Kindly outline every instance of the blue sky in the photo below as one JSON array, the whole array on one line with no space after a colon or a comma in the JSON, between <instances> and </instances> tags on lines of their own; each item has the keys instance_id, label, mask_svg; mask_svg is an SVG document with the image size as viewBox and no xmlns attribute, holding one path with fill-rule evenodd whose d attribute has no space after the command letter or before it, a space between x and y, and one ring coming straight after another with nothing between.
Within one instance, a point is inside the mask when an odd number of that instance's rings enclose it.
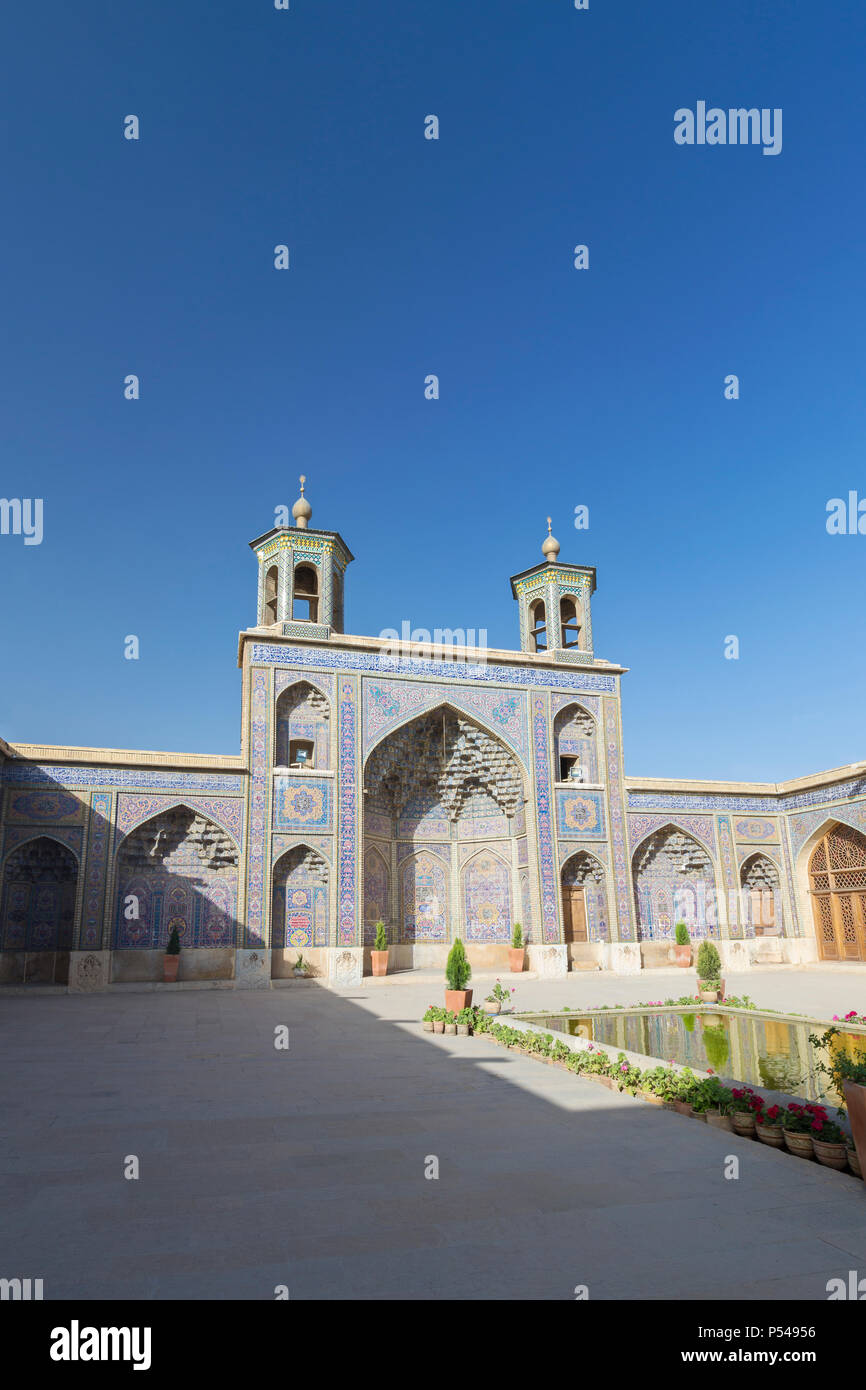
<instances>
[{"instance_id":1,"label":"blue sky","mask_svg":"<svg viewBox=\"0 0 866 1390\"><path fill-rule=\"evenodd\" d=\"M340 531L357 557L347 576L347 631L372 634L389 627L487 627L491 646L517 646L517 616L507 579L538 561L549 513L565 560L598 566L594 621L596 654L623 663L626 770L634 774L777 780L864 758L864 535L828 536L827 499L865 490L862 108L866 19L862 5L737 1L713 5L555 0L293 0L287 13L266 1L49 4L12 10L3 24L2 495L44 498L43 544L0 535L4 629L0 732L7 740L236 752L241 708L236 633L255 622L256 562L246 543L270 527L276 505L293 502L304 471L316 526ZM674 111L697 104L783 109L783 150L675 145ZM291 270L273 270L273 246L290 246ZM590 246L590 270L572 269L574 244ZM140 116L141 140L123 139L123 116ZM141 400L124 401L123 378L140 375ZM590 530L573 529L575 505L590 506ZM726 374L740 376L740 400L723 399ZM124 660L123 640L138 634L142 659ZM440 117L440 140L424 140L424 116ZM440 400L424 400L426 374L440 376ZM726 635L740 637L740 660L723 659Z\"/></svg>"}]
</instances>

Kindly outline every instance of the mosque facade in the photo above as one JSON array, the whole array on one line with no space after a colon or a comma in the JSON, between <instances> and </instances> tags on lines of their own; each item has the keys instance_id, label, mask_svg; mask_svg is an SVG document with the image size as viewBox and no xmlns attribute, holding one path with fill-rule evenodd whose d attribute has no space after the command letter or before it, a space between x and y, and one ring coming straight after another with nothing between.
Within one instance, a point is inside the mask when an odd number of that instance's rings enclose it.
<instances>
[{"instance_id":1,"label":"mosque facade","mask_svg":"<svg viewBox=\"0 0 866 1390\"><path fill-rule=\"evenodd\" d=\"M339 533L313 528L303 486L291 526L275 527L251 543L258 565L257 623L239 635L238 662L243 677L241 754L220 756L0 743L0 984L62 984L74 991L161 980L164 946L175 929L182 945L180 980L215 980L258 989L292 977L298 954L323 981L352 986L367 972L375 922L387 925L391 969L439 968L457 936L477 967L504 967L515 921L528 941L528 968L548 976L597 967L626 973L671 966L676 921L686 921L693 939L713 938L729 971L761 963L866 962L866 762L778 784L632 778L624 770L620 686L627 669L594 655L592 625L595 569L561 561L559 543L548 533L539 563L511 578L519 623L519 650L413 645L344 633L344 588L352 555Z\"/></svg>"}]
</instances>

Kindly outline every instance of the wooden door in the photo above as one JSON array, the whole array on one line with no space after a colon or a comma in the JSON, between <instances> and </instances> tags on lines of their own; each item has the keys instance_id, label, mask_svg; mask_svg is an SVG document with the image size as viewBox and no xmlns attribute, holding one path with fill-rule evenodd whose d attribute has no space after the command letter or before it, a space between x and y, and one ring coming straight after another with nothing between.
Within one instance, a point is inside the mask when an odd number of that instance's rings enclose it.
<instances>
[{"instance_id":1,"label":"wooden door","mask_svg":"<svg viewBox=\"0 0 866 1390\"><path fill-rule=\"evenodd\" d=\"M582 886L563 886L563 906L564 938L566 943L585 942L587 938L586 909L584 890Z\"/></svg>"},{"instance_id":2,"label":"wooden door","mask_svg":"<svg viewBox=\"0 0 866 1390\"><path fill-rule=\"evenodd\" d=\"M821 958L829 960L866 960L866 837L847 825L836 825L815 847L809 865L810 886L816 930Z\"/></svg>"}]
</instances>

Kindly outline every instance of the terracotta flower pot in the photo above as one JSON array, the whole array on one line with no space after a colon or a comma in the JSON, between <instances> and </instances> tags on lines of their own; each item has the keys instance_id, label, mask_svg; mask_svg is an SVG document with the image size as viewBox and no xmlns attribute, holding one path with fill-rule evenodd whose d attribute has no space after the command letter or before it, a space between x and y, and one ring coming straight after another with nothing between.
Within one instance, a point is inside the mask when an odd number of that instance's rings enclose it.
<instances>
[{"instance_id":1,"label":"terracotta flower pot","mask_svg":"<svg viewBox=\"0 0 866 1390\"><path fill-rule=\"evenodd\" d=\"M433 1023L433 1029L434 1033L443 1034L445 1026L444 1020L435 1020Z\"/></svg>"},{"instance_id":2,"label":"terracotta flower pot","mask_svg":"<svg viewBox=\"0 0 866 1390\"><path fill-rule=\"evenodd\" d=\"M692 949L690 945L675 945L675 954L677 967L688 968L691 963Z\"/></svg>"},{"instance_id":3,"label":"terracotta flower pot","mask_svg":"<svg viewBox=\"0 0 866 1390\"><path fill-rule=\"evenodd\" d=\"M747 1137L754 1137L756 1128L756 1123L754 1113L750 1111L734 1111L731 1116L734 1132Z\"/></svg>"},{"instance_id":4,"label":"terracotta flower pot","mask_svg":"<svg viewBox=\"0 0 866 1390\"><path fill-rule=\"evenodd\" d=\"M163 982L175 982L177 978L179 968L180 958L178 954L169 955L165 954L163 958Z\"/></svg>"},{"instance_id":5,"label":"terracotta flower pot","mask_svg":"<svg viewBox=\"0 0 866 1390\"><path fill-rule=\"evenodd\" d=\"M501 1005L500 1001L485 1001L482 1006L484 1012L490 1015L498 1015L501 1010Z\"/></svg>"},{"instance_id":6,"label":"terracotta flower pot","mask_svg":"<svg viewBox=\"0 0 866 1390\"><path fill-rule=\"evenodd\" d=\"M783 1132L780 1125L762 1125L756 1122L755 1129L756 1136L761 1142L774 1147L780 1148L785 1147L785 1142Z\"/></svg>"},{"instance_id":7,"label":"terracotta flower pot","mask_svg":"<svg viewBox=\"0 0 866 1390\"><path fill-rule=\"evenodd\" d=\"M812 1142L815 1156L820 1164L841 1171L847 1169L848 1163L846 1146L844 1142L830 1142L822 1141L813 1137Z\"/></svg>"},{"instance_id":8,"label":"terracotta flower pot","mask_svg":"<svg viewBox=\"0 0 866 1390\"><path fill-rule=\"evenodd\" d=\"M434 1032L434 1020L422 1020L423 1031L428 1032Z\"/></svg>"},{"instance_id":9,"label":"terracotta flower pot","mask_svg":"<svg viewBox=\"0 0 866 1390\"><path fill-rule=\"evenodd\" d=\"M706 1112L706 1121L709 1126L727 1131L732 1132L734 1128L731 1115L711 1111Z\"/></svg>"},{"instance_id":10,"label":"terracotta flower pot","mask_svg":"<svg viewBox=\"0 0 866 1390\"><path fill-rule=\"evenodd\" d=\"M850 1081L843 1081L843 1088L845 1104L848 1114L857 1157L861 1171L866 1167L866 1086Z\"/></svg>"},{"instance_id":11,"label":"terracotta flower pot","mask_svg":"<svg viewBox=\"0 0 866 1390\"><path fill-rule=\"evenodd\" d=\"M718 1001L718 992L714 990L708 990L702 989L699 991L700 999L704 1002L710 1002L714 1003Z\"/></svg>"},{"instance_id":12,"label":"terracotta flower pot","mask_svg":"<svg viewBox=\"0 0 866 1390\"><path fill-rule=\"evenodd\" d=\"M389 952L387 949L384 951L371 951L372 970L373 976L380 977L387 976Z\"/></svg>"},{"instance_id":13,"label":"terracotta flower pot","mask_svg":"<svg viewBox=\"0 0 866 1390\"><path fill-rule=\"evenodd\" d=\"M784 1143L789 1152L804 1159L813 1160L814 1156L811 1134L788 1130L783 1128Z\"/></svg>"},{"instance_id":14,"label":"terracotta flower pot","mask_svg":"<svg viewBox=\"0 0 866 1390\"><path fill-rule=\"evenodd\" d=\"M457 1025L455 1024L445 1023L445 1034L456 1035L457 1031Z\"/></svg>"},{"instance_id":15,"label":"terracotta flower pot","mask_svg":"<svg viewBox=\"0 0 866 1390\"><path fill-rule=\"evenodd\" d=\"M690 1102L678 1100L674 1100L673 1103L674 1108L677 1113L687 1116L691 1116L694 1111Z\"/></svg>"},{"instance_id":16,"label":"terracotta flower pot","mask_svg":"<svg viewBox=\"0 0 866 1390\"><path fill-rule=\"evenodd\" d=\"M511 973L522 973L524 968L525 952L524 948L509 948L508 954L509 958L509 965Z\"/></svg>"},{"instance_id":17,"label":"terracotta flower pot","mask_svg":"<svg viewBox=\"0 0 866 1390\"><path fill-rule=\"evenodd\" d=\"M470 1007L472 1000L472 990L445 990L445 1008L456 1015L465 1007Z\"/></svg>"},{"instance_id":18,"label":"terracotta flower pot","mask_svg":"<svg viewBox=\"0 0 866 1390\"><path fill-rule=\"evenodd\" d=\"M458 1024L456 1028L457 1034L460 1036L469 1036L469 1024Z\"/></svg>"}]
</instances>

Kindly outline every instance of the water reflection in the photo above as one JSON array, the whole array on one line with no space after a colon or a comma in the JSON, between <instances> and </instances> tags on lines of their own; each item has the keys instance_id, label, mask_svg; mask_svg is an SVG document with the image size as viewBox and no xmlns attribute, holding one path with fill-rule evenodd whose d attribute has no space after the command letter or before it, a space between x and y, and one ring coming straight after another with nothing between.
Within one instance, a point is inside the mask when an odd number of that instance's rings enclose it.
<instances>
[{"instance_id":1,"label":"water reflection","mask_svg":"<svg viewBox=\"0 0 866 1390\"><path fill-rule=\"evenodd\" d=\"M810 1100L824 1099L834 1106L842 1101L827 1079L815 1070L815 1060L827 1060L827 1051L816 1053L809 1041L809 1033L824 1031L812 1022L790 1022L756 1012L748 1016L711 1013L696 1014L646 1011L626 1012L612 1011L599 1014L532 1015L532 1020L547 1029L581 1037L654 1058L713 1072L745 1083L797 1095ZM831 1045L866 1060L866 1035L839 1033Z\"/></svg>"}]
</instances>

